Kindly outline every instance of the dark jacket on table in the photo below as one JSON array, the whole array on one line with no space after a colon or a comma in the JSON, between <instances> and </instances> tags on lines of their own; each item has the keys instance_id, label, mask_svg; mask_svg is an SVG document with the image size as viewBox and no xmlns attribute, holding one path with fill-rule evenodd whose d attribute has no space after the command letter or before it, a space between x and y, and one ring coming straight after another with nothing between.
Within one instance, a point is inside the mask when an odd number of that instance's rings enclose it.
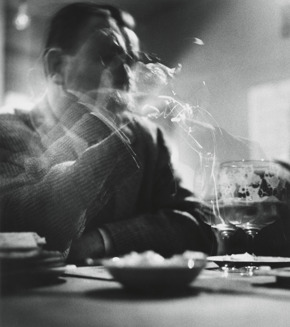
<instances>
[{"instance_id":1,"label":"dark jacket on table","mask_svg":"<svg viewBox=\"0 0 290 327\"><path fill-rule=\"evenodd\" d=\"M91 244L100 239L98 227L104 229L110 237L113 247L112 255L120 255L134 250L139 252L151 249L166 256L189 249L211 253L215 251L216 241L209 228L203 224L196 200L190 192L180 186L170 162L170 156L161 131L145 118L137 118L125 113L118 122L119 129L114 129L109 121L104 122L83 105L77 102L67 107L59 120L54 117L45 101L29 112L17 110L12 114L2 114L0 120L0 214L2 231L34 231L46 238L49 249L63 252L67 255L74 242L80 243L89 232ZM97 257L106 253L95 253Z\"/></svg>"}]
</instances>

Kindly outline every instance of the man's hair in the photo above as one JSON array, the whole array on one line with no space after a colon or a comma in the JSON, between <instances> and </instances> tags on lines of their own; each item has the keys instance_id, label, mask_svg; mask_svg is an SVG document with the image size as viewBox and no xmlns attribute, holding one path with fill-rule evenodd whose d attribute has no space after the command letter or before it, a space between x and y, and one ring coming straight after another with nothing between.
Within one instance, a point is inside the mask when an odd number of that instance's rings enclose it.
<instances>
[{"instance_id":1,"label":"man's hair","mask_svg":"<svg viewBox=\"0 0 290 327\"><path fill-rule=\"evenodd\" d=\"M47 38L45 43L45 47L43 55L45 55L48 50L52 48L61 48L65 53L73 54L79 47L82 41L81 34L89 18L96 16L111 17L115 20L118 25L130 50L130 41L127 33L123 32L124 27L131 29L135 28L135 23L133 17L128 13L110 5L105 5L88 2L77 2L68 5L59 10L53 17L50 22Z\"/></svg>"}]
</instances>

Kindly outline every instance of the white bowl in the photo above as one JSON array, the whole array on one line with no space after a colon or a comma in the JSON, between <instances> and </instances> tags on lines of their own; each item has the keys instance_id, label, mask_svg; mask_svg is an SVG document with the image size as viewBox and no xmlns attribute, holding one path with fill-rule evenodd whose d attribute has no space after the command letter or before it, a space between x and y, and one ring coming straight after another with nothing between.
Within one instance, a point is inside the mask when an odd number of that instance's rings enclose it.
<instances>
[{"instance_id":1,"label":"white bowl","mask_svg":"<svg viewBox=\"0 0 290 327\"><path fill-rule=\"evenodd\" d=\"M153 251L148 251L141 254L133 253L136 261L128 259L130 255L103 260L103 264L116 281L120 282L125 287L137 290L148 291L173 290L182 289L195 280L205 266L207 261L204 253L199 252L187 251L182 255L176 255L171 258L162 260L159 262L150 262L150 260L142 260L142 258L146 257L147 253Z\"/></svg>"}]
</instances>

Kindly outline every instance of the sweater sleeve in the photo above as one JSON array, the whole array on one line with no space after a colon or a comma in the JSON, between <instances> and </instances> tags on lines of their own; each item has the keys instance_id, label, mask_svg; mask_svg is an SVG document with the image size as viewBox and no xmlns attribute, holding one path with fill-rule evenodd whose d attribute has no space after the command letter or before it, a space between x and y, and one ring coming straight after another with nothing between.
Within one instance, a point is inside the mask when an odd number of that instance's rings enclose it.
<instances>
[{"instance_id":1,"label":"sweater sleeve","mask_svg":"<svg viewBox=\"0 0 290 327\"><path fill-rule=\"evenodd\" d=\"M72 240L80 234L84 227L86 209L92 201L98 201L100 209L112 195L110 185L120 185L138 168L127 144L120 137L118 133L107 130L102 140L92 140L86 150L77 156L68 155L57 162L51 151L53 147L66 151L71 148L72 142L67 140L69 136L65 135L50 147L42 157L31 156L26 146L31 141L30 148L34 147L33 138L26 126L20 124L16 133L11 137L15 123L8 128L6 123L6 130L1 129L0 142L0 206L1 230L34 231L45 237L50 248L55 250L64 251L69 248ZM82 131L92 127L81 121Z\"/></svg>"}]
</instances>

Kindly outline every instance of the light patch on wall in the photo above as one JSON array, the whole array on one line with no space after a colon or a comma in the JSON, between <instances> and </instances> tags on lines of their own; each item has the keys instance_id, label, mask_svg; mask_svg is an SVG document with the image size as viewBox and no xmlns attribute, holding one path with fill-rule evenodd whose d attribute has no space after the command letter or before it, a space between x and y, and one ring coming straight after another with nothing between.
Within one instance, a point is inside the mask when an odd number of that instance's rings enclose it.
<instances>
[{"instance_id":1,"label":"light patch on wall","mask_svg":"<svg viewBox=\"0 0 290 327\"><path fill-rule=\"evenodd\" d=\"M248 117L249 127L249 134L250 138L260 143L269 159L273 159L290 160L290 126L289 122L290 118L290 80L276 82L260 85L251 88L248 93L248 97L249 113Z\"/></svg>"},{"instance_id":2,"label":"light patch on wall","mask_svg":"<svg viewBox=\"0 0 290 327\"><path fill-rule=\"evenodd\" d=\"M14 110L16 108L20 109L29 110L33 107L33 104L25 94L23 94L15 92L8 92L5 96L4 100L4 104L3 107L0 108L1 112L10 112Z\"/></svg>"}]
</instances>

